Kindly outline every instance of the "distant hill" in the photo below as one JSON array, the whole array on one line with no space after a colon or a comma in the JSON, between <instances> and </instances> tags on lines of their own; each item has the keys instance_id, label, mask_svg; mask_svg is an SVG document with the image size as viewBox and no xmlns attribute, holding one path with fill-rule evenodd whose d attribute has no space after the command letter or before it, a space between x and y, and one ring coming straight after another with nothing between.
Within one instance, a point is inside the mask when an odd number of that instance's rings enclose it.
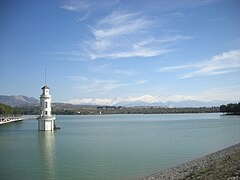
<instances>
[{"instance_id":1,"label":"distant hill","mask_svg":"<svg viewBox=\"0 0 240 180\"><path fill-rule=\"evenodd\" d=\"M142 101L128 102L121 102L113 105L118 106L134 107L137 106L150 106L167 107L178 107L176 108L183 107L208 107L219 106L227 102L225 101L213 101L205 102L189 100L184 100L186 101L173 102L175 101L161 102L157 102L151 103Z\"/></svg>"},{"instance_id":2,"label":"distant hill","mask_svg":"<svg viewBox=\"0 0 240 180\"><path fill-rule=\"evenodd\" d=\"M169 106L172 107L215 107L213 106L218 107L223 104L227 102L227 101L216 100L205 102L200 101L188 100L184 100L186 101L172 102L168 102Z\"/></svg>"},{"instance_id":3,"label":"distant hill","mask_svg":"<svg viewBox=\"0 0 240 180\"><path fill-rule=\"evenodd\" d=\"M229 102L225 101L210 101L206 102L190 100L180 101L154 102L150 102L144 99L137 100L139 99L133 100L124 99L121 101L117 100L119 101L114 102L114 98L112 103L102 103L102 101L98 102L97 99L90 99L90 101L86 101L86 99L82 99L77 103L60 103L62 102L56 103L52 103L53 108L59 109L66 109L64 108L71 109L86 108L90 108L90 109L95 106L117 106L132 107L147 106L168 107L177 107L175 108L182 107L209 107L218 106L218 107L223 104L227 104ZM39 100L33 97L29 97L20 95L16 96L12 96L0 95L0 103L2 103L13 107L34 106L39 106Z\"/></svg>"},{"instance_id":4,"label":"distant hill","mask_svg":"<svg viewBox=\"0 0 240 180\"><path fill-rule=\"evenodd\" d=\"M220 105L228 103L228 101L222 100L217 100L207 101L209 100L204 101L188 99L181 97L175 97L171 98L174 99L170 101L171 97L165 97L167 98L157 96L145 95L141 96L132 97L120 98L115 98L111 99L107 98L90 98L74 99L69 101L69 103L77 105L87 105L108 106L117 106L132 107L147 106L168 107L211 107L215 106L219 107ZM184 100L179 100L179 99L183 99ZM165 99L170 99L168 100Z\"/></svg>"},{"instance_id":5,"label":"distant hill","mask_svg":"<svg viewBox=\"0 0 240 180\"><path fill-rule=\"evenodd\" d=\"M34 106L39 105L39 100L33 97L29 97L20 95L16 96L12 96L0 95L0 103L2 103L8 105L12 107L16 107L29 106Z\"/></svg>"}]
</instances>

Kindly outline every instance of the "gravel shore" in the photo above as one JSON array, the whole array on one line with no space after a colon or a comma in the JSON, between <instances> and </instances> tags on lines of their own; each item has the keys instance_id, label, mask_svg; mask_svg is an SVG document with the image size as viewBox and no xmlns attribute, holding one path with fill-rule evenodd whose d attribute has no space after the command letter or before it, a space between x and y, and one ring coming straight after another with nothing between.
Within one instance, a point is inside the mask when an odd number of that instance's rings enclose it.
<instances>
[{"instance_id":1,"label":"gravel shore","mask_svg":"<svg viewBox=\"0 0 240 180\"><path fill-rule=\"evenodd\" d=\"M155 173L144 178L142 179L147 180L158 180L162 179L167 180L176 180L183 179L181 180L200 179L205 179L212 180L219 179L236 180L240 180L240 143L224 149L203 157L186 163L180 165L173 168L169 169L156 173Z\"/></svg>"}]
</instances>

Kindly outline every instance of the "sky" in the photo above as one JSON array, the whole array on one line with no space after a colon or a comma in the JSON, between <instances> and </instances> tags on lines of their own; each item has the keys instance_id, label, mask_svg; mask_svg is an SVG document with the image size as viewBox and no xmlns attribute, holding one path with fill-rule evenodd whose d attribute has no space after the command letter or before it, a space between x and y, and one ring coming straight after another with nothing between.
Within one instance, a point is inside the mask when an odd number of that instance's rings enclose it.
<instances>
[{"instance_id":1,"label":"sky","mask_svg":"<svg viewBox=\"0 0 240 180\"><path fill-rule=\"evenodd\" d=\"M58 0L54 1L42 0L1 0L0 5L0 95L23 95L38 98L41 93L41 88L45 83L44 73L47 68L47 84L53 97L53 102L65 102L79 104L85 104L90 103L111 105L115 103L126 101L132 102L134 101L159 102L192 100L208 102L218 100L232 102L240 101L240 0L234 0L105 0Z\"/></svg>"}]
</instances>

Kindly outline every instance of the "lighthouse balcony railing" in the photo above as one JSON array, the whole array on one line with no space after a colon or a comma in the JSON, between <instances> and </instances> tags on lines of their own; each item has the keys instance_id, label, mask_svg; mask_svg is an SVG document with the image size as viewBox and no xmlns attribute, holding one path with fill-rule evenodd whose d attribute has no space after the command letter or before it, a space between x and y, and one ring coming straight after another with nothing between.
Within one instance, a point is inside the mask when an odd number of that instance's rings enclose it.
<instances>
[{"instance_id":1,"label":"lighthouse balcony railing","mask_svg":"<svg viewBox=\"0 0 240 180\"><path fill-rule=\"evenodd\" d=\"M38 117L41 118L54 118L55 120L56 116L55 114L51 115L42 115L42 114Z\"/></svg>"}]
</instances>

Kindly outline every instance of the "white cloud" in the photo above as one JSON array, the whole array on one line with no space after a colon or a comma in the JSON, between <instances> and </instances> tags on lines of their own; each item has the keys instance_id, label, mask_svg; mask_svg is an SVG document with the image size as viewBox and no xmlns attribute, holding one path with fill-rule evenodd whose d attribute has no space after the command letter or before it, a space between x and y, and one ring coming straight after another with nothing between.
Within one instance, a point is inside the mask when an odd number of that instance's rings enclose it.
<instances>
[{"instance_id":1,"label":"white cloud","mask_svg":"<svg viewBox=\"0 0 240 180\"><path fill-rule=\"evenodd\" d=\"M133 84L127 83L122 83L116 80L103 80L95 78L91 78L79 76L70 76L70 79L75 82L75 84L74 86L83 93L87 93L87 94L91 93L95 93L102 94L108 93L112 91L121 87L129 86Z\"/></svg>"},{"instance_id":2,"label":"white cloud","mask_svg":"<svg viewBox=\"0 0 240 180\"><path fill-rule=\"evenodd\" d=\"M75 11L79 12L82 11L87 11L91 6L91 5L89 1L79 0L72 0L68 1L64 1L66 2L60 7L63 9L70 11Z\"/></svg>"},{"instance_id":3,"label":"white cloud","mask_svg":"<svg viewBox=\"0 0 240 180\"><path fill-rule=\"evenodd\" d=\"M175 42L189 40L193 37L180 35L172 32L167 36L166 33L156 36L155 30L159 31L159 28L163 26L165 22L164 18L169 18L164 16L157 19L155 17L147 15L145 10L142 9L140 13L138 10L127 11L120 8L113 8L120 2L117 0L114 1L110 0L103 1L85 0L66 0L61 8L70 11L78 12L79 16L80 16L77 21L84 21L94 12L101 11L100 9L110 10L111 13L96 20L93 25L85 24L90 34L87 34L80 44L80 47L76 50L70 52L66 52L62 58L72 60L81 60L85 58L94 60L106 58L111 59L115 59L137 57L151 57L160 56L164 54L169 53L175 50L174 46ZM183 14L179 12L175 12L174 15L178 16L182 16Z\"/></svg>"},{"instance_id":4,"label":"white cloud","mask_svg":"<svg viewBox=\"0 0 240 180\"><path fill-rule=\"evenodd\" d=\"M187 78L189 78L199 76L209 76L225 74L240 70L240 49L236 50L234 50L222 53L222 54L214 56L208 60L197 62L199 63L192 64L168 67L163 67L156 71L162 72L175 71L180 70L184 70L188 69L189 73L185 73L179 76L180 79Z\"/></svg>"},{"instance_id":5,"label":"white cloud","mask_svg":"<svg viewBox=\"0 0 240 180\"><path fill-rule=\"evenodd\" d=\"M76 82L75 85L75 87L79 90L84 93L88 93L99 92L100 94L103 93L107 93L121 87L126 86L129 84L120 83L119 81L109 80L104 80L94 79L83 77L73 77L72 80Z\"/></svg>"},{"instance_id":6,"label":"white cloud","mask_svg":"<svg viewBox=\"0 0 240 180\"><path fill-rule=\"evenodd\" d=\"M101 20L99 22L100 25L105 25L103 24L110 25L115 25L126 24L126 22L130 22L128 21L132 20L136 21L134 19L141 14L137 13L126 13L118 11L113 11L113 13L112 13Z\"/></svg>"},{"instance_id":7,"label":"white cloud","mask_svg":"<svg viewBox=\"0 0 240 180\"><path fill-rule=\"evenodd\" d=\"M106 17L97 24L97 29L93 29L92 33L93 33L96 39L108 38L109 37L110 38L114 36L118 36L126 34L130 34L138 32L142 32L145 30L149 29L154 23L153 21L139 14L129 13L125 13L114 11L111 15Z\"/></svg>"},{"instance_id":8,"label":"white cloud","mask_svg":"<svg viewBox=\"0 0 240 180\"><path fill-rule=\"evenodd\" d=\"M190 40L194 38L190 36L176 35L175 36L171 36L163 37L162 38L157 40L158 43L167 43L179 41Z\"/></svg>"},{"instance_id":9,"label":"white cloud","mask_svg":"<svg viewBox=\"0 0 240 180\"><path fill-rule=\"evenodd\" d=\"M71 76L67 77L72 81L73 81L74 87L82 93L86 95L86 94L90 94L92 95L93 93L105 95L111 92L113 92L117 90L118 89L123 88L140 85L145 84L149 82L149 80L136 80L126 83L127 82L122 82L118 80L104 79L91 78L83 76ZM129 76L128 72L121 72L119 73L124 73L124 75L127 76ZM128 74L126 75L125 75L126 73Z\"/></svg>"},{"instance_id":10,"label":"white cloud","mask_svg":"<svg viewBox=\"0 0 240 180\"><path fill-rule=\"evenodd\" d=\"M174 71L183 69L190 68L193 66L191 65L183 65L179 66L175 66L163 67L160 69L156 71L158 72L163 72Z\"/></svg>"},{"instance_id":11,"label":"white cloud","mask_svg":"<svg viewBox=\"0 0 240 180\"><path fill-rule=\"evenodd\" d=\"M88 70L95 73L102 73L113 69L112 64L108 63L104 64L91 66L90 65Z\"/></svg>"},{"instance_id":12,"label":"white cloud","mask_svg":"<svg viewBox=\"0 0 240 180\"><path fill-rule=\"evenodd\" d=\"M230 102L235 102L240 100L240 86L238 85L234 86L230 86L218 87L205 90L198 94L201 98L201 99L210 100L226 100Z\"/></svg>"},{"instance_id":13,"label":"white cloud","mask_svg":"<svg viewBox=\"0 0 240 180\"><path fill-rule=\"evenodd\" d=\"M132 76L137 74L137 71L132 69L133 68L125 68L123 69L119 68L115 68L112 64L108 63L104 64L91 66L89 66L88 70L95 73L108 74L116 75L127 76Z\"/></svg>"},{"instance_id":14,"label":"white cloud","mask_svg":"<svg viewBox=\"0 0 240 180\"><path fill-rule=\"evenodd\" d=\"M61 60L76 61L86 61L86 58L84 53L80 51L76 50L72 50L70 51L65 51L49 52L44 52L44 54L46 54L57 57L57 60Z\"/></svg>"},{"instance_id":15,"label":"white cloud","mask_svg":"<svg viewBox=\"0 0 240 180\"><path fill-rule=\"evenodd\" d=\"M90 0L64 0L62 5L61 8L64 9L68 11L81 12L88 12L96 10L103 10L103 11L112 7L118 4L118 0L106 0L102 1Z\"/></svg>"},{"instance_id":16,"label":"white cloud","mask_svg":"<svg viewBox=\"0 0 240 180\"><path fill-rule=\"evenodd\" d=\"M157 21L152 18L147 16L140 13L131 13L120 11L114 11L113 13L105 17L99 21L93 26L90 27L92 35L92 39L85 41L84 46L85 47L87 56L93 59L107 58L114 59L122 58L139 57L150 57L159 56L173 51L173 48L166 47L178 41L182 41L192 39L192 37L187 36L177 35L158 37L153 37L153 32L155 28L160 26L161 21Z\"/></svg>"},{"instance_id":17,"label":"white cloud","mask_svg":"<svg viewBox=\"0 0 240 180\"><path fill-rule=\"evenodd\" d=\"M112 72L118 75L127 76L132 76L136 74L136 72L132 70L125 70L121 69L117 69Z\"/></svg>"},{"instance_id":18,"label":"white cloud","mask_svg":"<svg viewBox=\"0 0 240 180\"><path fill-rule=\"evenodd\" d=\"M83 21L89 17L93 12L98 11L104 11L118 4L118 0L106 0L102 1L90 0L64 0L62 5L61 8L68 11L78 13L80 17L78 17L77 22Z\"/></svg>"},{"instance_id":19,"label":"white cloud","mask_svg":"<svg viewBox=\"0 0 240 180\"><path fill-rule=\"evenodd\" d=\"M168 53L172 51L173 50L156 50L146 49L142 48L141 52L139 49L137 50L125 52L119 52L107 54L92 54L89 56L93 59L104 58L108 58L115 59L122 58L139 57L150 57L162 55Z\"/></svg>"},{"instance_id":20,"label":"white cloud","mask_svg":"<svg viewBox=\"0 0 240 180\"><path fill-rule=\"evenodd\" d=\"M87 12L76 20L78 21L76 22L80 22L85 20L90 16L91 12Z\"/></svg>"}]
</instances>

